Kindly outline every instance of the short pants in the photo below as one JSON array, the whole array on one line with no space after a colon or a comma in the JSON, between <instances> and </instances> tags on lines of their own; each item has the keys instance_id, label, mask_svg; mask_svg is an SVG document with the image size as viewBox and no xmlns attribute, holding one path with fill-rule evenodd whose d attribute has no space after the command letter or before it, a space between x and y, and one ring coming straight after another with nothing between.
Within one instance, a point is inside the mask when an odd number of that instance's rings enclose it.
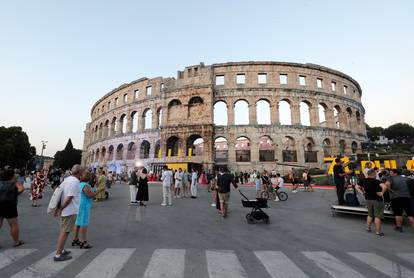
<instances>
[{"instance_id":1,"label":"short pants","mask_svg":"<svg viewBox=\"0 0 414 278\"><path fill-rule=\"evenodd\" d=\"M411 199L408 197L399 197L397 198L391 199L391 205L393 212L395 216L402 216L404 211L405 211L406 215L409 216L413 216L413 209L411 203Z\"/></svg>"},{"instance_id":2,"label":"short pants","mask_svg":"<svg viewBox=\"0 0 414 278\"><path fill-rule=\"evenodd\" d=\"M384 213L384 204L382 201L374 200L367 200L368 216L375 218L383 219Z\"/></svg>"},{"instance_id":3,"label":"short pants","mask_svg":"<svg viewBox=\"0 0 414 278\"><path fill-rule=\"evenodd\" d=\"M60 221L60 227L61 231L68 233L70 233L73 229L74 228L77 216L78 215L70 215L68 216L61 216Z\"/></svg>"},{"instance_id":4,"label":"short pants","mask_svg":"<svg viewBox=\"0 0 414 278\"><path fill-rule=\"evenodd\" d=\"M229 203L230 193L231 192L224 193L220 193L220 192L218 193L220 202L224 202L222 203L227 204Z\"/></svg>"},{"instance_id":5,"label":"short pants","mask_svg":"<svg viewBox=\"0 0 414 278\"><path fill-rule=\"evenodd\" d=\"M3 201L5 202L0 202L0 218L10 219L19 217L18 216L17 207L17 204L13 202L7 201Z\"/></svg>"}]
</instances>

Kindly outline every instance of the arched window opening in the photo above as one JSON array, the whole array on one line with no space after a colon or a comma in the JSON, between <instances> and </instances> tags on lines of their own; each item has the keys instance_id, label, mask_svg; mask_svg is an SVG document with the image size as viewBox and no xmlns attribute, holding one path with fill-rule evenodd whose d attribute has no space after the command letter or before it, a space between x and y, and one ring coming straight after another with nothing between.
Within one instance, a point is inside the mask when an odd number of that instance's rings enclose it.
<instances>
[{"instance_id":1,"label":"arched window opening","mask_svg":"<svg viewBox=\"0 0 414 278\"><path fill-rule=\"evenodd\" d=\"M271 138L267 136L263 136L259 138L259 161L266 162L270 162L275 161L275 151L273 142Z\"/></svg>"},{"instance_id":2,"label":"arched window opening","mask_svg":"<svg viewBox=\"0 0 414 278\"><path fill-rule=\"evenodd\" d=\"M131 115L132 125L132 132L138 132L139 118L138 114L135 110Z\"/></svg>"},{"instance_id":3,"label":"arched window opening","mask_svg":"<svg viewBox=\"0 0 414 278\"><path fill-rule=\"evenodd\" d=\"M123 144L119 144L117 147L116 152L116 160L123 160Z\"/></svg>"},{"instance_id":4,"label":"arched window opening","mask_svg":"<svg viewBox=\"0 0 414 278\"><path fill-rule=\"evenodd\" d=\"M342 127L340 121L340 116L341 110L339 106L335 106L334 109L334 117L335 125L337 128L341 128Z\"/></svg>"},{"instance_id":5,"label":"arched window opening","mask_svg":"<svg viewBox=\"0 0 414 278\"><path fill-rule=\"evenodd\" d=\"M203 148L204 142L203 138L199 135L191 135L187 140L187 154L185 155L189 156L191 153L191 156L202 156L203 152Z\"/></svg>"},{"instance_id":6,"label":"arched window opening","mask_svg":"<svg viewBox=\"0 0 414 278\"><path fill-rule=\"evenodd\" d=\"M150 144L147 140L143 140L145 141L142 141L140 148L140 157L141 159L145 159L149 158L150 150Z\"/></svg>"},{"instance_id":7,"label":"arched window opening","mask_svg":"<svg viewBox=\"0 0 414 278\"><path fill-rule=\"evenodd\" d=\"M297 162L297 153L294 139L292 137L286 136L283 140L283 145L282 156L283 162Z\"/></svg>"},{"instance_id":8,"label":"arched window opening","mask_svg":"<svg viewBox=\"0 0 414 278\"><path fill-rule=\"evenodd\" d=\"M215 153L215 162L218 163L227 163L228 157L228 143L226 138L222 137L217 137L219 138L216 138L214 143Z\"/></svg>"},{"instance_id":9,"label":"arched window opening","mask_svg":"<svg viewBox=\"0 0 414 278\"><path fill-rule=\"evenodd\" d=\"M108 149L108 161L112 161L114 158L114 149L113 145L110 145Z\"/></svg>"},{"instance_id":10,"label":"arched window opening","mask_svg":"<svg viewBox=\"0 0 414 278\"><path fill-rule=\"evenodd\" d=\"M223 101L219 101L214 104L214 124L220 126L225 126L228 124L227 111L227 104Z\"/></svg>"},{"instance_id":11,"label":"arched window opening","mask_svg":"<svg viewBox=\"0 0 414 278\"><path fill-rule=\"evenodd\" d=\"M236 162L250 162L250 148L251 148L249 139L245 137L240 137L236 139L235 149L236 151Z\"/></svg>"},{"instance_id":12,"label":"arched window opening","mask_svg":"<svg viewBox=\"0 0 414 278\"><path fill-rule=\"evenodd\" d=\"M318 107L319 121L321 125L322 123L322 125L326 123L326 119L327 107L325 104L321 103L319 105L318 103Z\"/></svg>"},{"instance_id":13,"label":"arched window opening","mask_svg":"<svg viewBox=\"0 0 414 278\"><path fill-rule=\"evenodd\" d=\"M361 122L361 115L359 111L357 111L356 114L356 119L358 124L362 123Z\"/></svg>"},{"instance_id":14,"label":"arched window opening","mask_svg":"<svg viewBox=\"0 0 414 278\"><path fill-rule=\"evenodd\" d=\"M203 99L201 97L197 96L196 97L192 97L189 102L190 107L192 105L203 104Z\"/></svg>"},{"instance_id":15,"label":"arched window opening","mask_svg":"<svg viewBox=\"0 0 414 278\"><path fill-rule=\"evenodd\" d=\"M157 111L157 127L159 130L162 124L162 108L159 108Z\"/></svg>"},{"instance_id":16,"label":"arched window opening","mask_svg":"<svg viewBox=\"0 0 414 278\"><path fill-rule=\"evenodd\" d=\"M354 141L353 141L351 145L352 151L353 154L357 153L358 149L358 143Z\"/></svg>"},{"instance_id":17,"label":"arched window opening","mask_svg":"<svg viewBox=\"0 0 414 278\"><path fill-rule=\"evenodd\" d=\"M278 108L279 114L279 120L281 125L290 125L292 124L291 115L291 107L289 102L285 100L283 100L279 102L279 110Z\"/></svg>"},{"instance_id":18,"label":"arched window opening","mask_svg":"<svg viewBox=\"0 0 414 278\"><path fill-rule=\"evenodd\" d=\"M167 147L166 152L166 156L168 156L169 151L171 156L176 156L178 155L179 145L179 141L178 137L174 136L172 136L168 138L166 145Z\"/></svg>"},{"instance_id":19,"label":"arched window opening","mask_svg":"<svg viewBox=\"0 0 414 278\"><path fill-rule=\"evenodd\" d=\"M101 150L97 149L95 155L95 160L98 162L100 162L100 151Z\"/></svg>"},{"instance_id":20,"label":"arched window opening","mask_svg":"<svg viewBox=\"0 0 414 278\"><path fill-rule=\"evenodd\" d=\"M135 159L136 148L136 144L134 142L130 142L128 145L127 152L127 160L130 160Z\"/></svg>"},{"instance_id":21,"label":"arched window opening","mask_svg":"<svg viewBox=\"0 0 414 278\"><path fill-rule=\"evenodd\" d=\"M125 134L127 131L127 118L125 114L123 115L122 115L120 119L121 121L121 130L122 134Z\"/></svg>"},{"instance_id":22,"label":"arched window opening","mask_svg":"<svg viewBox=\"0 0 414 278\"><path fill-rule=\"evenodd\" d=\"M104 147L102 147L101 152L101 161L104 163L106 163L106 158L107 160L106 153L106 148Z\"/></svg>"},{"instance_id":23,"label":"arched window opening","mask_svg":"<svg viewBox=\"0 0 414 278\"><path fill-rule=\"evenodd\" d=\"M260 125L270 125L271 123L271 114L270 103L266 100L260 100L256 103L257 123Z\"/></svg>"},{"instance_id":24,"label":"arched window opening","mask_svg":"<svg viewBox=\"0 0 414 278\"><path fill-rule=\"evenodd\" d=\"M307 137L304 141L304 149L305 163L317 163L318 161L317 156L317 152L318 151L314 150L315 144L313 139L309 137Z\"/></svg>"},{"instance_id":25,"label":"arched window opening","mask_svg":"<svg viewBox=\"0 0 414 278\"><path fill-rule=\"evenodd\" d=\"M332 156L332 147L330 139L327 138L323 140L323 147L324 155L325 157L329 157Z\"/></svg>"},{"instance_id":26,"label":"arched window opening","mask_svg":"<svg viewBox=\"0 0 414 278\"><path fill-rule=\"evenodd\" d=\"M162 155L161 152L160 140L157 140L155 144L154 153L154 158L161 158Z\"/></svg>"},{"instance_id":27,"label":"arched window opening","mask_svg":"<svg viewBox=\"0 0 414 278\"><path fill-rule=\"evenodd\" d=\"M171 120L178 119L182 118L181 103L182 102L177 99L175 99L171 101L170 102L168 105L168 119Z\"/></svg>"},{"instance_id":28,"label":"arched window opening","mask_svg":"<svg viewBox=\"0 0 414 278\"><path fill-rule=\"evenodd\" d=\"M306 102L302 101L300 104L300 115L301 125L305 126L309 126L311 125L310 118L310 104Z\"/></svg>"},{"instance_id":29,"label":"arched window opening","mask_svg":"<svg viewBox=\"0 0 414 278\"><path fill-rule=\"evenodd\" d=\"M144 118L144 129L151 129L152 127L152 110L150 109L146 109L144 112L143 116Z\"/></svg>"},{"instance_id":30,"label":"arched window opening","mask_svg":"<svg viewBox=\"0 0 414 278\"><path fill-rule=\"evenodd\" d=\"M340 140L339 143L339 148L340 154L344 155L346 150L346 144L345 140Z\"/></svg>"},{"instance_id":31,"label":"arched window opening","mask_svg":"<svg viewBox=\"0 0 414 278\"><path fill-rule=\"evenodd\" d=\"M235 121L234 119L235 125L248 125L249 123L249 105L247 101L243 100L239 100L235 102L234 107L234 113Z\"/></svg>"},{"instance_id":32,"label":"arched window opening","mask_svg":"<svg viewBox=\"0 0 414 278\"><path fill-rule=\"evenodd\" d=\"M107 138L109 135L109 120L106 120L104 126L104 138Z\"/></svg>"},{"instance_id":33,"label":"arched window opening","mask_svg":"<svg viewBox=\"0 0 414 278\"><path fill-rule=\"evenodd\" d=\"M112 135L116 134L118 130L118 122L116 117L115 116L112 120L111 124L112 128Z\"/></svg>"}]
</instances>

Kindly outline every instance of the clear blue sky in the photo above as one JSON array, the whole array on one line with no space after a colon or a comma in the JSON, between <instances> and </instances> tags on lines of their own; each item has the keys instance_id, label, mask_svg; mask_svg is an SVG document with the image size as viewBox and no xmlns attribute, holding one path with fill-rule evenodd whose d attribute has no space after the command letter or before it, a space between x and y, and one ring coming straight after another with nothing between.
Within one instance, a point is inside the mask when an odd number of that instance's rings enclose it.
<instances>
[{"instance_id":1,"label":"clear blue sky","mask_svg":"<svg viewBox=\"0 0 414 278\"><path fill-rule=\"evenodd\" d=\"M207 64L230 61L268 60L316 63L342 71L353 77L362 85L367 124L387 126L395 122L407 122L414 125L413 109L414 99L413 83L414 43L414 1L285 1L211 1L16 1L0 0L0 95L2 102L0 113L0 126L20 125L28 133L31 143L39 149L41 139L49 141L46 154L51 155L64 147L68 138L72 138L75 147L82 148L84 124L90 120L90 109L94 102L104 94L123 83L132 81L140 77L175 76L177 71L186 66L203 62Z\"/></svg>"}]
</instances>

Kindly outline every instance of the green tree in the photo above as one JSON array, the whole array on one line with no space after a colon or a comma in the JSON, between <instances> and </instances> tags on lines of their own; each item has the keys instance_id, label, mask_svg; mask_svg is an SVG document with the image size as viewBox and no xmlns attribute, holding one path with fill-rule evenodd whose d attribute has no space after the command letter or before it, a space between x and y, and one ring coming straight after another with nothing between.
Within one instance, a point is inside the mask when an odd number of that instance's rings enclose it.
<instances>
[{"instance_id":1,"label":"green tree","mask_svg":"<svg viewBox=\"0 0 414 278\"><path fill-rule=\"evenodd\" d=\"M414 137L414 127L406 123L397 123L390 126L384 130L384 134L387 138L391 139L395 139L396 141L400 141L404 140L413 141Z\"/></svg>"},{"instance_id":2,"label":"green tree","mask_svg":"<svg viewBox=\"0 0 414 278\"><path fill-rule=\"evenodd\" d=\"M24 168L29 160L36 154L35 147L31 146L27 135L21 128L16 126L8 127L0 126L0 167L5 167L3 166L8 165L14 168Z\"/></svg>"},{"instance_id":3,"label":"green tree","mask_svg":"<svg viewBox=\"0 0 414 278\"><path fill-rule=\"evenodd\" d=\"M370 127L367 123L366 125L367 135L370 141L375 141L379 139L379 136L384 135L384 128L380 127Z\"/></svg>"},{"instance_id":4,"label":"green tree","mask_svg":"<svg viewBox=\"0 0 414 278\"><path fill-rule=\"evenodd\" d=\"M76 164L80 164L82 151L74 148L71 140L69 137L69 139L64 150L56 152L55 156L54 157L54 166L60 168L64 170L71 169L72 166Z\"/></svg>"}]
</instances>

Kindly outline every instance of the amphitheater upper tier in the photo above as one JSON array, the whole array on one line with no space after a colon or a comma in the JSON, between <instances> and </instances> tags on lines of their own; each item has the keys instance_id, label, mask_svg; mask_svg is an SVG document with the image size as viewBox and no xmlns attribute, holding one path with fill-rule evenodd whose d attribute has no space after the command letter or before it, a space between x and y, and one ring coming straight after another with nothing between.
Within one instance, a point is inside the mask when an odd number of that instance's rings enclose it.
<instances>
[{"instance_id":1,"label":"amphitheater upper tier","mask_svg":"<svg viewBox=\"0 0 414 278\"><path fill-rule=\"evenodd\" d=\"M366 138L364 118L365 111L361 102L362 91L358 83L348 75L319 65L278 62L232 62L208 65L201 64L187 67L182 71L177 71L177 78L142 78L114 89L96 102L91 109L91 121L86 124L82 161L83 165L101 166L117 172L129 170L138 163L156 170L165 163L186 167L190 163L210 169L216 165L223 165L233 170L268 169L283 170L287 167L322 167L324 156L356 153Z\"/></svg>"}]
</instances>

